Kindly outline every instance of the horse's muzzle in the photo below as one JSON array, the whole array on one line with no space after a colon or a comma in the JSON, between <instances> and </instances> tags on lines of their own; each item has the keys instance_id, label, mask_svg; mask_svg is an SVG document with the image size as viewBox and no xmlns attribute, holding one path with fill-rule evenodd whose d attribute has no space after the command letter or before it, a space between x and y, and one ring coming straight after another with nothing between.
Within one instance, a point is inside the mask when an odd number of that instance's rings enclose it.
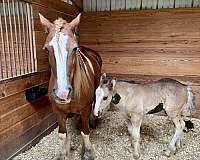
<instances>
[{"instance_id":1,"label":"horse's muzzle","mask_svg":"<svg viewBox=\"0 0 200 160\"><path fill-rule=\"evenodd\" d=\"M68 89L68 90L55 93L57 92L54 90L53 93L54 98L56 103L61 104L67 104L71 102L71 88Z\"/></svg>"}]
</instances>

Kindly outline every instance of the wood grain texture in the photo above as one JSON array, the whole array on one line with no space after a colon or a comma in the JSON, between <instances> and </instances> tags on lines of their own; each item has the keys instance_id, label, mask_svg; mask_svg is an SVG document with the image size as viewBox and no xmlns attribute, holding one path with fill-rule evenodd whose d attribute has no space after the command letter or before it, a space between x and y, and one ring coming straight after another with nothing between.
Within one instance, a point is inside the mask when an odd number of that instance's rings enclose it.
<instances>
[{"instance_id":1,"label":"wood grain texture","mask_svg":"<svg viewBox=\"0 0 200 160\"><path fill-rule=\"evenodd\" d=\"M200 34L199 30L200 22L200 9L163 9L159 10L144 10L120 12L108 12L86 13L83 16L80 31L80 38L81 44L93 49L100 53L103 60L103 67L102 71L115 75L123 75L122 79L129 75L141 75L137 78L146 79L153 77L173 77L186 84L190 84L195 88L195 92L197 96L197 107L200 111L200 105L198 98L200 95L199 88L200 90L200 50L199 52Z\"/></svg>"},{"instance_id":2,"label":"wood grain texture","mask_svg":"<svg viewBox=\"0 0 200 160\"><path fill-rule=\"evenodd\" d=\"M43 120L36 123L30 128L14 139L10 139L10 140L4 143L0 143L0 153L1 155L0 160L1 160L8 159L6 158L12 159L16 153L18 154L25 150L30 149L32 145L34 145L39 142L40 138L41 139L51 131L57 127L56 119L54 114L49 114L49 115L42 119Z\"/></svg>"}]
</instances>

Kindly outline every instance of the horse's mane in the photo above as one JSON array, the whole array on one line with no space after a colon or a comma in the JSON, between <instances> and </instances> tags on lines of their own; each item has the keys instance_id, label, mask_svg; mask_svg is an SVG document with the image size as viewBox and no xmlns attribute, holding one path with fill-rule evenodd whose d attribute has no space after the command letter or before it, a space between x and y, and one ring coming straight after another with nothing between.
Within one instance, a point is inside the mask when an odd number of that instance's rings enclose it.
<instances>
[{"instance_id":1,"label":"horse's mane","mask_svg":"<svg viewBox=\"0 0 200 160\"><path fill-rule=\"evenodd\" d=\"M93 98L94 90L95 90L94 81L95 76L94 71L91 65L91 64L88 63L88 60L92 61L91 60L87 53L83 50L77 49L74 54L74 62L73 77L73 81L74 95L75 99L79 101L79 103L82 96L85 99L89 98L87 99Z\"/></svg>"}]
</instances>

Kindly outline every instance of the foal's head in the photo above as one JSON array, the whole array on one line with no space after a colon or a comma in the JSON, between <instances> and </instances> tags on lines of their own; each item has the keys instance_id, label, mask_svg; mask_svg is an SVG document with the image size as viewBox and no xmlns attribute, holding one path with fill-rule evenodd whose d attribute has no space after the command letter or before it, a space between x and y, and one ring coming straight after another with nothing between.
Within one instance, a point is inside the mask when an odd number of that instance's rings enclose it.
<instances>
[{"instance_id":1,"label":"foal's head","mask_svg":"<svg viewBox=\"0 0 200 160\"><path fill-rule=\"evenodd\" d=\"M47 19L40 14L39 13L41 23L45 28L48 33L43 49L48 53L49 57L49 61L52 71L52 73L55 79L54 82L52 90L53 90L53 95L57 103L63 104L70 103L71 99L72 87L70 73L71 75L72 65L72 53L78 46L78 41L76 37L76 31L78 26L80 22L80 14L73 20L69 23L68 23L64 20L61 18L59 18L52 23Z\"/></svg>"},{"instance_id":2,"label":"foal's head","mask_svg":"<svg viewBox=\"0 0 200 160\"><path fill-rule=\"evenodd\" d=\"M94 115L99 118L100 118L103 113L107 110L108 110L110 103L112 100L113 93L116 82L116 80L114 79L111 80L107 78L105 72L101 77L100 84L98 88L96 90L96 101L94 111Z\"/></svg>"}]
</instances>

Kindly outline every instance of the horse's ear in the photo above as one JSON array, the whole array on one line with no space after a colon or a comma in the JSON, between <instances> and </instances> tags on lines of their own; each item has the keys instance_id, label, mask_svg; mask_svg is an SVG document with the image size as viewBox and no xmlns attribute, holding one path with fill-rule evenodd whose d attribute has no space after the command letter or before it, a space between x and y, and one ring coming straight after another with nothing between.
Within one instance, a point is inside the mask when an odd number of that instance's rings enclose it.
<instances>
[{"instance_id":1,"label":"horse's ear","mask_svg":"<svg viewBox=\"0 0 200 160\"><path fill-rule=\"evenodd\" d=\"M75 29L77 26L78 28L78 26L80 22L81 17L81 13L79 13L79 15L69 23L69 24L71 28L71 29Z\"/></svg>"},{"instance_id":2,"label":"horse's ear","mask_svg":"<svg viewBox=\"0 0 200 160\"><path fill-rule=\"evenodd\" d=\"M49 32L48 31L53 25L53 23L52 23L41 14L39 12L40 21L43 26L44 26L45 30L45 32Z\"/></svg>"}]
</instances>

